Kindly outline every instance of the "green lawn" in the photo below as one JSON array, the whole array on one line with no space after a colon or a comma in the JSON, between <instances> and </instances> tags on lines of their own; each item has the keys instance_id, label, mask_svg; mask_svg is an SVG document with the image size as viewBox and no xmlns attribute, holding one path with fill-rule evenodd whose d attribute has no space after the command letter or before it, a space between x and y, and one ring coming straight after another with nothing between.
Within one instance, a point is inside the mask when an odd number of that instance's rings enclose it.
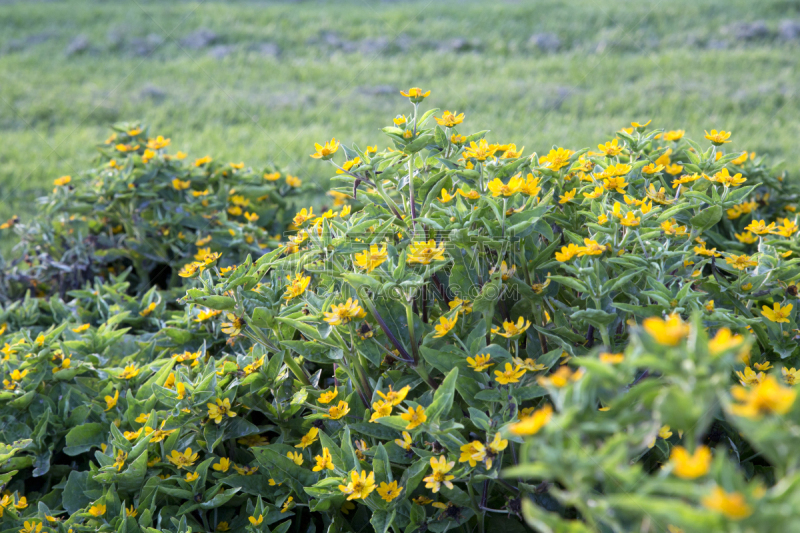
<instances>
[{"instance_id":1,"label":"green lawn","mask_svg":"<svg viewBox=\"0 0 800 533\"><path fill-rule=\"evenodd\" d=\"M3 3L0 14L0 214L33 216L32 199L50 189L52 180L63 174L77 175L91 163L96 143L107 137L107 126L115 121L143 120L193 157L205 155L257 165L271 160L308 179L325 180L328 168L309 158L314 142L335 137L362 145L381 141L378 129L409 106L395 91L413 85L431 89L430 105L466 112L466 129L491 129L490 140L526 145L526 153L548 149L553 144L574 148L597 144L631 121L653 119L654 126L685 129L694 139L710 128L733 130L734 148L779 155L794 174L800 169L800 160L794 154L800 134L800 68L800 4L783 0L640 1L636 2L581 0L484 2L446 1L412 2L224 2L72 1ZM534 33L544 45L554 45L550 51L529 42ZM208 30L207 39L198 38L197 30ZM798 23L794 40L789 21Z\"/></svg>"}]
</instances>

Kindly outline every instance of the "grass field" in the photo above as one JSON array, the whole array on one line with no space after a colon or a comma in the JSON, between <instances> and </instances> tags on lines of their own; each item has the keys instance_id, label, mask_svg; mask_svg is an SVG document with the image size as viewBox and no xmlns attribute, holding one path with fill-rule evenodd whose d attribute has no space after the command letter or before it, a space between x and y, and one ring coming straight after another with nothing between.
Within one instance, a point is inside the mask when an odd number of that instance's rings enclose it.
<instances>
[{"instance_id":1,"label":"grass field","mask_svg":"<svg viewBox=\"0 0 800 533\"><path fill-rule=\"evenodd\" d=\"M785 0L733 0L617 1L573 0L498 2L433 1L423 2L224 2L74 1L0 2L0 215L32 216L31 202L63 174L77 175L91 163L96 143L107 137L107 126L115 121L144 120L157 133L172 137L174 146L197 156L205 155L257 165L271 160L308 179L327 179L327 168L308 157L314 142L333 136L362 145L379 141L378 128L409 107L396 91L414 85L432 89L429 105L466 112L466 130L492 129L489 139L525 145L527 154L556 144L574 148L603 141L632 120L653 119L655 126L684 129L696 139L708 128L733 130L734 148L773 153L785 159L788 171L800 171L800 160L795 154L800 133L800 2Z\"/></svg>"}]
</instances>

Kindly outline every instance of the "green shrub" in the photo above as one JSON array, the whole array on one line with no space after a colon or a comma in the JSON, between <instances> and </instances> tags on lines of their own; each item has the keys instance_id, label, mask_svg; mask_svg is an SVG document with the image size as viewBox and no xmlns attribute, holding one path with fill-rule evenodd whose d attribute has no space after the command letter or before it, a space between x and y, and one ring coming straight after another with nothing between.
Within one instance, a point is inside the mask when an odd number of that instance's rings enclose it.
<instances>
[{"instance_id":1,"label":"green shrub","mask_svg":"<svg viewBox=\"0 0 800 533\"><path fill-rule=\"evenodd\" d=\"M222 163L207 156L190 159L184 152L171 153L171 139L149 136L146 125L120 124L114 127L114 132L101 146L98 166L78 176L63 176L55 180L53 194L42 199L35 220L22 224L13 219L6 223L18 236L17 254L25 259L15 268L6 268L0 275L0 295L10 298L20 297L29 289L41 295L59 291L62 296L70 289L80 287L96 277L133 268L132 284L141 291L156 283L163 288L180 286L178 272L187 261L206 250L225 250L227 261L240 261L247 255L278 244L294 210L291 199L310 190L300 179L272 168L254 169L241 163Z\"/></svg>"},{"instance_id":2,"label":"green shrub","mask_svg":"<svg viewBox=\"0 0 800 533\"><path fill-rule=\"evenodd\" d=\"M362 203L318 214L305 207L292 219L298 233L279 248L225 267L187 252L172 263L191 284L180 302L167 301L169 293L151 289L140 298L130 296L125 273L49 300L28 298L7 306L0 317L6 382L0 406L4 460L0 480L7 485L2 531L38 524L60 531L371 531L522 530L559 531L787 531L797 519L798 440L796 309L796 186L758 157L725 151L726 133L710 132L706 149L677 131L666 132L635 124L595 151L554 148L542 156L485 141L486 132L461 134L463 114L417 110L426 95L411 89L411 116L399 116L384 130L392 146L381 151L327 142L312 156L335 165L338 197Z\"/></svg>"}]
</instances>

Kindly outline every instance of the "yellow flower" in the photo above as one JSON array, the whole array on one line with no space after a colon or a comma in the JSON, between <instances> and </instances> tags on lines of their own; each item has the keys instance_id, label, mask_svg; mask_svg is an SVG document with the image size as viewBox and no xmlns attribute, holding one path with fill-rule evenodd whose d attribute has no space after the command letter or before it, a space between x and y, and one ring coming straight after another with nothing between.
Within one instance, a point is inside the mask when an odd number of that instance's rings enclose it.
<instances>
[{"instance_id":1,"label":"yellow flower","mask_svg":"<svg viewBox=\"0 0 800 533\"><path fill-rule=\"evenodd\" d=\"M383 263L388 259L387 247L385 243L380 250L377 244L372 244L369 249L355 255L355 263L359 268L364 269L368 272L371 272Z\"/></svg>"},{"instance_id":2,"label":"yellow flower","mask_svg":"<svg viewBox=\"0 0 800 533\"><path fill-rule=\"evenodd\" d=\"M502 158L505 159L515 159L520 157L524 151L524 146L518 151L515 144L508 144Z\"/></svg>"},{"instance_id":3,"label":"yellow flower","mask_svg":"<svg viewBox=\"0 0 800 533\"><path fill-rule=\"evenodd\" d=\"M23 528L18 531L21 533L39 533L42 531L43 523L39 522L29 521L24 521Z\"/></svg>"},{"instance_id":4,"label":"yellow flower","mask_svg":"<svg viewBox=\"0 0 800 533\"><path fill-rule=\"evenodd\" d=\"M391 502L395 499L401 494L402 490L403 489L398 486L398 482L395 480L390 483L382 482L381 483L377 490L378 493L383 500L387 502Z\"/></svg>"},{"instance_id":5,"label":"yellow flower","mask_svg":"<svg viewBox=\"0 0 800 533\"><path fill-rule=\"evenodd\" d=\"M539 158L539 165L547 165L551 170L558 171L569 163L569 159L574 153L573 151L560 147L555 149L551 149L547 156L543 156Z\"/></svg>"},{"instance_id":6,"label":"yellow flower","mask_svg":"<svg viewBox=\"0 0 800 533\"><path fill-rule=\"evenodd\" d=\"M349 413L349 405L346 401L342 400L335 406L331 406L324 418L329 418L333 420L337 420L342 418Z\"/></svg>"},{"instance_id":7,"label":"yellow flower","mask_svg":"<svg viewBox=\"0 0 800 533\"><path fill-rule=\"evenodd\" d=\"M552 406L548 404L541 408L535 411L530 415L522 418L520 422L514 423L509 427L512 434L522 436L533 435L539 432L550 420L552 418L553 410Z\"/></svg>"},{"instance_id":8,"label":"yellow flower","mask_svg":"<svg viewBox=\"0 0 800 533\"><path fill-rule=\"evenodd\" d=\"M763 414L777 413L783 415L791 409L797 394L795 390L780 386L772 375L767 375L760 382L749 388L734 386L731 391L732 396L738 403L732 404L730 408L731 413L735 415L750 418L758 418Z\"/></svg>"},{"instance_id":9,"label":"yellow flower","mask_svg":"<svg viewBox=\"0 0 800 533\"><path fill-rule=\"evenodd\" d=\"M730 175L727 168L723 168L720 172L716 173L711 179L713 181L721 184L725 186L725 187L738 186L746 182L748 180L742 177L742 174L738 173L733 176Z\"/></svg>"},{"instance_id":10,"label":"yellow flower","mask_svg":"<svg viewBox=\"0 0 800 533\"><path fill-rule=\"evenodd\" d=\"M557 261L562 262L566 262L577 256L581 249L580 247L573 243L569 243L567 246L563 246L560 251L555 253L555 257Z\"/></svg>"},{"instance_id":11,"label":"yellow flower","mask_svg":"<svg viewBox=\"0 0 800 533\"><path fill-rule=\"evenodd\" d=\"M427 418L425 410L422 406L418 406L415 411L413 406L408 409L408 412L401 414L401 419L405 420L408 424L405 430L411 430L417 427L426 422Z\"/></svg>"},{"instance_id":12,"label":"yellow flower","mask_svg":"<svg viewBox=\"0 0 800 533\"><path fill-rule=\"evenodd\" d=\"M659 204L664 205L670 205L676 201L673 199L667 198L665 188L661 187L657 192L655 186L651 183L649 188L645 191L645 195L653 201Z\"/></svg>"},{"instance_id":13,"label":"yellow flower","mask_svg":"<svg viewBox=\"0 0 800 533\"><path fill-rule=\"evenodd\" d=\"M360 473L353 471L350 475L350 482L346 485L339 485L338 487L341 492L348 495L346 500L362 499L366 499L375 488L374 472L370 472L368 476L365 470Z\"/></svg>"},{"instance_id":14,"label":"yellow flower","mask_svg":"<svg viewBox=\"0 0 800 533\"><path fill-rule=\"evenodd\" d=\"M257 466L252 467L247 465L241 466L241 467L235 464L231 465L237 473L241 475L254 475L258 471L259 467ZM274 480L270 479L270 485L274 485ZM277 484L280 485L282 484Z\"/></svg>"},{"instance_id":15,"label":"yellow flower","mask_svg":"<svg viewBox=\"0 0 800 533\"><path fill-rule=\"evenodd\" d=\"M728 140L731 136L731 132L726 132L722 130L719 131L712 129L710 133L706 131L705 134L705 138L711 141L714 145L719 146L723 144L732 142Z\"/></svg>"},{"instance_id":16,"label":"yellow flower","mask_svg":"<svg viewBox=\"0 0 800 533\"><path fill-rule=\"evenodd\" d=\"M673 434L670 429L670 426L664 424L659 430L657 437L664 439L670 438ZM648 447L653 448L656 442L656 437L653 437L651 441L649 442Z\"/></svg>"},{"instance_id":17,"label":"yellow flower","mask_svg":"<svg viewBox=\"0 0 800 533\"><path fill-rule=\"evenodd\" d=\"M452 330L455 326L457 322L458 318L457 312L451 319L446 318L448 317L443 316L439 318L439 324L436 324L434 328L436 332L433 338L439 338L443 337Z\"/></svg>"},{"instance_id":18,"label":"yellow flower","mask_svg":"<svg viewBox=\"0 0 800 533\"><path fill-rule=\"evenodd\" d=\"M75 328L72 328L72 331L77 333L81 333L88 330L91 326L91 324L87 323L79 326Z\"/></svg>"},{"instance_id":19,"label":"yellow flower","mask_svg":"<svg viewBox=\"0 0 800 533\"><path fill-rule=\"evenodd\" d=\"M702 445L697 448L694 453L690 455L687 449L681 446L675 446L672 450L670 456L670 463L673 467L672 472L677 476L683 479L694 479L706 475L709 470L712 458L710 449L706 446Z\"/></svg>"},{"instance_id":20,"label":"yellow flower","mask_svg":"<svg viewBox=\"0 0 800 533\"><path fill-rule=\"evenodd\" d=\"M307 221L314 220L317 216L313 214L313 207L309 207L307 211L306 208L301 209L301 211L297 213L293 219L294 226L300 226Z\"/></svg>"},{"instance_id":21,"label":"yellow flower","mask_svg":"<svg viewBox=\"0 0 800 533\"><path fill-rule=\"evenodd\" d=\"M649 164L641 168L642 173L647 174L654 174L662 171L665 167L664 165L649 163Z\"/></svg>"},{"instance_id":22,"label":"yellow flower","mask_svg":"<svg viewBox=\"0 0 800 533\"><path fill-rule=\"evenodd\" d=\"M283 296L283 299L290 300L303 294L308 286L311 280L310 276L304 276L300 273L297 273L294 279L291 276L287 275L287 279L290 284L286 287L286 291Z\"/></svg>"},{"instance_id":23,"label":"yellow flower","mask_svg":"<svg viewBox=\"0 0 800 533\"><path fill-rule=\"evenodd\" d=\"M115 461L112 466L116 467L118 471L121 471L124 466L128 454L120 449L115 457Z\"/></svg>"},{"instance_id":24,"label":"yellow flower","mask_svg":"<svg viewBox=\"0 0 800 533\"><path fill-rule=\"evenodd\" d=\"M262 514L260 514L257 519L255 516L249 516L248 519L250 523L254 526L260 525L263 521L264 518Z\"/></svg>"},{"instance_id":25,"label":"yellow flower","mask_svg":"<svg viewBox=\"0 0 800 533\"><path fill-rule=\"evenodd\" d=\"M410 451L413 443L411 436L406 430L402 432L403 439L395 439L395 444L399 447L407 451Z\"/></svg>"},{"instance_id":26,"label":"yellow flower","mask_svg":"<svg viewBox=\"0 0 800 533\"><path fill-rule=\"evenodd\" d=\"M437 117L434 117L435 121L441 126L452 127L459 124L463 122L464 118L464 113L458 114L457 115L457 111L451 112L449 110L445 110L443 114L441 119Z\"/></svg>"},{"instance_id":27,"label":"yellow flower","mask_svg":"<svg viewBox=\"0 0 800 533\"><path fill-rule=\"evenodd\" d=\"M737 256L732 254L726 257L726 263L730 265L735 269L740 270L745 270L750 267L755 267L758 263L745 254Z\"/></svg>"},{"instance_id":28,"label":"yellow flower","mask_svg":"<svg viewBox=\"0 0 800 533\"><path fill-rule=\"evenodd\" d=\"M537 383L542 386L547 386L557 388L562 388L566 386L571 382L576 382L582 377L584 372L582 369L574 372L567 366L560 366L556 372L548 376L541 376L537 378Z\"/></svg>"},{"instance_id":29,"label":"yellow flower","mask_svg":"<svg viewBox=\"0 0 800 533\"><path fill-rule=\"evenodd\" d=\"M514 368L510 363L506 363L504 371L495 370L495 380L502 385L505 385L511 383L518 383L520 378L526 373L526 369L522 368L518 365Z\"/></svg>"},{"instance_id":30,"label":"yellow flower","mask_svg":"<svg viewBox=\"0 0 800 533\"><path fill-rule=\"evenodd\" d=\"M155 302L152 302L139 313L141 317L142 316L145 317L149 315L156 309L157 305Z\"/></svg>"},{"instance_id":31,"label":"yellow flower","mask_svg":"<svg viewBox=\"0 0 800 533\"><path fill-rule=\"evenodd\" d=\"M339 389L335 388L331 391L327 391L322 393L318 399L319 402L323 404L327 404L331 402L338 394L338 390Z\"/></svg>"},{"instance_id":32,"label":"yellow flower","mask_svg":"<svg viewBox=\"0 0 800 533\"><path fill-rule=\"evenodd\" d=\"M438 247L434 239L427 241L418 241L413 243L408 246L408 254L406 260L408 264L420 264L427 265L434 261L446 261L444 243L441 243L441 247Z\"/></svg>"},{"instance_id":33,"label":"yellow flower","mask_svg":"<svg viewBox=\"0 0 800 533\"><path fill-rule=\"evenodd\" d=\"M621 363L624 359L624 353L610 353L604 352L600 353L598 357L601 362L609 364L616 364Z\"/></svg>"},{"instance_id":34,"label":"yellow flower","mask_svg":"<svg viewBox=\"0 0 800 533\"><path fill-rule=\"evenodd\" d=\"M693 174L691 175L684 175L680 178L672 181L672 188L675 189L680 185L690 183L699 180L701 176L700 174Z\"/></svg>"},{"instance_id":35,"label":"yellow flower","mask_svg":"<svg viewBox=\"0 0 800 533\"><path fill-rule=\"evenodd\" d=\"M299 444L295 445L296 448L300 448L304 449L312 444L317 440L319 431L317 427L312 427L308 432L308 433L303 436Z\"/></svg>"},{"instance_id":36,"label":"yellow flower","mask_svg":"<svg viewBox=\"0 0 800 533\"><path fill-rule=\"evenodd\" d=\"M758 242L758 238L748 231L741 234L735 232L735 236L739 242L746 244L753 244Z\"/></svg>"},{"instance_id":37,"label":"yellow flower","mask_svg":"<svg viewBox=\"0 0 800 533\"><path fill-rule=\"evenodd\" d=\"M508 197L520 191L525 183L519 174L518 174L509 179L508 184L504 184L498 177L488 183L488 188L494 197L501 196Z\"/></svg>"},{"instance_id":38,"label":"yellow flower","mask_svg":"<svg viewBox=\"0 0 800 533\"><path fill-rule=\"evenodd\" d=\"M106 510L106 505L102 504L95 504L90 507L89 512L91 515L95 517L99 517L105 514Z\"/></svg>"},{"instance_id":39,"label":"yellow flower","mask_svg":"<svg viewBox=\"0 0 800 533\"><path fill-rule=\"evenodd\" d=\"M585 246L578 249L577 255L580 257L587 255L593 256L594 255L600 255L607 250L606 246L600 244L594 240L584 238L584 242Z\"/></svg>"},{"instance_id":40,"label":"yellow flower","mask_svg":"<svg viewBox=\"0 0 800 533\"><path fill-rule=\"evenodd\" d=\"M322 456L315 456L316 466L312 467L312 471L317 472L322 471L326 469L330 470L334 470L334 465L332 462L332 457L328 448L324 447L322 452Z\"/></svg>"},{"instance_id":41,"label":"yellow flower","mask_svg":"<svg viewBox=\"0 0 800 533\"><path fill-rule=\"evenodd\" d=\"M675 220L673 219L668 221L664 221L660 226L666 235L673 235L677 236L688 235L686 226L678 226Z\"/></svg>"},{"instance_id":42,"label":"yellow flower","mask_svg":"<svg viewBox=\"0 0 800 533\"><path fill-rule=\"evenodd\" d=\"M293 500L294 500L293 496L289 496L284 503L281 509L281 514L287 512L294 507L294 505Z\"/></svg>"},{"instance_id":43,"label":"yellow flower","mask_svg":"<svg viewBox=\"0 0 800 533\"><path fill-rule=\"evenodd\" d=\"M182 454L176 450L172 450L171 454L167 458L168 461L173 464L179 469L187 468L193 465L198 459L198 453L192 453L192 448L188 447Z\"/></svg>"},{"instance_id":44,"label":"yellow flower","mask_svg":"<svg viewBox=\"0 0 800 533\"><path fill-rule=\"evenodd\" d=\"M451 195L447 190L446 188L442 188L441 194L441 198L436 198L443 203L447 203L451 201L456 196Z\"/></svg>"},{"instance_id":45,"label":"yellow flower","mask_svg":"<svg viewBox=\"0 0 800 533\"><path fill-rule=\"evenodd\" d=\"M63 186L69 184L71 181L71 176L66 175L56 179L53 183L57 186Z\"/></svg>"},{"instance_id":46,"label":"yellow flower","mask_svg":"<svg viewBox=\"0 0 800 533\"><path fill-rule=\"evenodd\" d=\"M663 346L676 346L689 334L690 326L682 321L680 317L676 312L668 316L666 320L658 317L651 317L644 320L642 325L645 331L658 343Z\"/></svg>"},{"instance_id":47,"label":"yellow flower","mask_svg":"<svg viewBox=\"0 0 800 533\"><path fill-rule=\"evenodd\" d=\"M628 185L624 177L611 177L603 180L603 185L606 190L611 191L615 191L623 195L625 192L624 188Z\"/></svg>"},{"instance_id":48,"label":"yellow flower","mask_svg":"<svg viewBox=\"0 0 800 533\"><path fill-rule=\"evenodd\" d=\"M471 142L469 146L464 148L464 155L465 159L474 159L478 161L484 161L489 158L491 158L498 149L497 145L489 145L485 139L481 139L479 143Z\"/></svg>"},{"instance_id":49,"label":"yellow flower","mask_svg":"<svg viewBox=\"0 0 800 533\"><path fill-rule=\"evenodd\" d=\"M128 380L134 378L140 373L140 369L138 369L134 364L124 366L124 370L118 375L119 378Z\"/></svg>"},{"instance_id":50,"label":"yellow flower","mask_svg":"<svg viewBox=\"0 0 800 533\"><path fill-rule=\"evenodd\" d=\"M672 131L668 131L663 134L662 138L666 141L675 142L679 140L684 136L685 132L684 130L674 130Z\"/></svg>"},{"instance_id":51,"label":"yellow flower","mask_svg":"<svg viewBox=\"0 0 800 533\"><path fill-rule=\"evenodd\" d=\"M301 453L299 452L287 452L286 456L296 464L296 465L301 466L303 463L303 457Z\"/></svg>"},{"instance_id":52,"label":"yellow flower","mask_svg":"<svg viewBox=\"0 0 800 533\"><path fill-rule=\"evenodd\" d=\"M640 222L641 222L641 218L635 216L632 211L628 211L624 217L620 218L620 224L627 227L634 227L639 226Z\"/></svg>"},{"instance_id":53,"label":"yellow flower","mask_svg":"<svg viewBox=\"0 0 800 533\"><path fill-rule=\"evenodd\" d=\"M604 154L608 157L613 157L618 155L622 152L624 147L619 145L616 138L609 142L603 144L597 145L600 152Z\"/></svg>"},{"instance_id":54,"label":"yellow flower","mask_svg":"<svg viewBox=\"0 0 800 533\"><path fill-rule=\"evenodd\" d=\"M767 225L765 220L754 220L744 229L758 235L763 235L772 232L775 228L775 224L774 222Z\"/></svg>"},{"instance_id":55,"label":"yellow flower","mask_svg":"<svg viewBox=\"0 0 800 533\"><path fill-rule=\"evenodd\" d=\"M316 152L310 156L316 159L330 160L338 149L340 144L334 137L330 142L326 142L324 146L323 146L315 142L315 146Z\"/></svg>"},{"instance_id":56,"label":"yellow flower","mask_svg":"<svg viewBox=\"0 0 800 533\"><path fill-rule=\"evenodd\" d=\"M564 194L559 196L559 203L561 204L565 204L574 199L575 195L576 195L577 189L575 189L568 191L564 192Z\"/></svg>"},{"instance_id":57,"label":"yellow flower","mask_svg":"<svg viewBox=\"0 0 800 533\"><path fill-rule=\"evenodd\" d=\"M784 378L785 383L789 385L796 385L800 380L800 370L793 368L789 369L785 368L782 368L782 374Z\"/></svg>"},{"instance_id":58,"label":"yellow flower","mask_svg":"<svg viewBox=\"0 0 800 533\"><path fill-rule=\"evenodd\" d=\"M752 509L747 503L743 495L737 492L728 493L718 486L714 486L711 494L706 496L701 499L703 506L713 511L720 512L728 518L734 520L740 520L746 518L752 514Z\"/></svg>"},{"instance_id":59,"label":"yellow flower","mask_svg":"<svg viewBox=\"0 0 800 533\"><path fill-rule=\"evenodd\" d=\"M783 218L782 221L782 225L777 227L772 233L788 238L792 236L798 229L798 225L794 222L787 218ZM781 220L779 217L779 223Z\"/></svg>"},{"instance_id":60,"label":"yellow flower","mask_svg":"<svg viewBox=\"0 0 800 533\"><path fill-rule=\"evenodd\" d=\"M474 190L470 190L469 192L466 192L460 188L457 188L457 193L466 198L473 200L477 200L480 196L479 192Z\"/></svg>"},{"instance_id":61,"label":"yellow flower","mask_svg":"<svg viewBox=\"0 0 800 533\"><path fill-rule=\"evenodd\" d=\"M598 187L593 188L595 189L590 193L583 193L583 197L590 199L596 199L600 197L604 194L605 191L603 187L598 186Z\"/></svg>"},{"instance_id":62,"label":"yellow flower","mask_svg":"<svg viewBox=\"0 0 800 533\"><path fill-rule=\"evenodd\" d=\"M456 476L448 474L455 465L455 461L448 462L446 456L442 454L437 461L436 457L431 457L430 462L433 471L431 475L422 479L426 482L426 488L431 489L433 493L437 493L440 489L441 485L445 485L448 489L453 489L453 485L451 481Z\"/></svg>"},{"instance_id":63,"label":"yellow flower","mask_svg":"<svg viewBox=\"0 0 800 533\"><path fill-rule=\"evenodd\" d=\"M230 459L226 458L220 458L219 463L212 465L212 469L223 473L228 471L231 465Z\"/></svg>"},{"instance_id":64,"label":"yellow flower","mask_svg":"<svg viewBox=\"0 0 800 533\"><path fill-rule=\"evenodd\" d=\"M137 439L140 435L143 429L144 428L140 428L140 429L134 432L135 431L126 431L124 432L124 436L126 439L131 441Z\"/></svg>"},{"instance_id":65,"label":"yellow flower","mask_svg":"<svg viewBox=\"0 0 800 533\"><path fill-rule=\"evenodd\" d=\"M366 316L366 312L360 307L357 300L349 298L346 303L335 305L337 304L332 305L330 312L324 312L325 322L335 326L349 323L353 318L362 318Z\"/></svg>"},{"instance_id":66,"label":"yellow flower","mask_svg":"<svg viewBox=\"0 0 800 533\"><path fill-rule=\"evenodd\" d=\"M773 309L770 309L767 305L762 306L762 313L769 321L777 323L788 323L790 322L789 318L794 305L790 304L783 307L777 302L773 304Z\"/></svg>"},{"instance_id":67,"label":"yellow flower","mask_svg":"<svg viewBox=\"0 0 800 533\"><path fill-rule=\"evenodd\" d=\"M174 178L171 183L174 189L179 191L188 189L191 185L191 181L190 180L186 180L184 181L177 178Z\"/></svg>"},{"instance_id":68,"label":"yellow flower","mask_svg":"<svg viewBox=\"0 0 800 533\"><path fill-rule=\"evenodd\" d=\"M216 404L207 402L208 414L209 419L214 421L216 424L220 424L226 415L231 418L238 416L232 410L231 401L227 398L224 399L216 398Z\"/></svg>"},{"instance_id":69,"label":"yellow flower","mask_svg":"<svg viewBox=\"0 0 800 533\"><path fill-rule=\"evenodd\" d=\"M290 187L297 188L301 186L302 182L303 181L298 178L294 176L288 175L286 177L286 182Z\"/></svg>"},{"instance_id":70,"label":"yellow flower","mask_svg":"<svg viewBox=\"0 0 800 533\"><path fill-rule=\"evenodd\" d=\"M517 323L503 321L503 327L504 331L500 331L500 327L493 327L491 331L492 333L500 335L506 338L510 338L520 334L527 330L531 324L530 320L527 320L520 316Z\"/></svg>"},{"instance_id":71,"label":"yellow flower","mask_svg":"<svg viewBox=\"0 0 800 533\"><path fill-rule=\"evenodd\" d=\"M200 475L196 472L192 472L194 473L187 473L185 477L185 482L190 483L198 479Z\"/></svg>"},{"instance_id":72,"label":"yellow flower","mask_svg":"<svg viewBox=\"0 0 800 533\"><path fill-rule=\"evenodd\" d=\"M676 163L674 164L667 165L666 169L667 173L671 174L672 175L676 175L681 173L683 169L683 166L679 164Z\"/></svg>"},{"instance_id":73,"label":"yellow flower","mask_svg":"<svg viewBox=\"0 0 800 533\"><path fill-rule=\"evenodd\" d=\"M372 404L372 406L374 411L371 416L369 422L375 422L379 419L391 415L392 408L392 404L389 402L382 401L378 401Z\"/></svg>"},{"instance_id":74,"label":"yellow flower","mask_svg":"<svg viewBox=\"0 0 800 533\"><path fill-rule=\"evenodd\" d=\"M732 334L731 330L723 327L716 334L714 338L709 341L708 346L711 355L715 357L728 350L742 346L745 340L741 335L736 334Z\"/></svg>"},{"instance_id":75,"label":"yellow flower","mask_svg":"<svg viewBox=\"0 0 800 533\"><path fill-rule=\"evenodd\" d=\"M463 300L457 297L448 302L449 309L454 310L460 306L459 312L466 315L472 313L472 303L468 300Z\"/></svg>"},{"instance_id":76,"label":"yellow flower","mask_svg":"<svg viewBox=\"0 0 800 533\"><path fill-rule=\"evenodd\" d=\"M508 445L508 440L502 438L500 433L495 433L493 440L488 444L489 452L487 455L486 462L487 469L491 469L493 461L494 456L498 455L502 451L506 449Z\"/></svg>"},{"instance_id":77,"label":"yellow flower","mask_svg":"<svg viewBox=\"0 0 800 533\"><path fill-rule=\"evenodd\" d=\"M460 447L461 455L458 462L468 462L470 466L474 468L478 462L482 462L486 457L486 448L480 441L475 441L465 444Z\"/></svg>"},{"instance_id":78,"label":"yellow flower","mask_svg":"<svg viewBox=\"0 0 800 533\"><path fill-rule=\"evenodd\" d=\"M716 248L708 249L706 248L705 243L702 243L701 246L696 246L693 248L694 252L698 255L710 257L721 257L721 254L716 251Z\"/></svg>"},{"instance_id":79,"label":"yellow flower","mask_svg":"<svg viewBox=\"0 0 800 533\"><path fill-rule=\"evenodd\" d=\"M425 98L429 96L431 92L430 90L425 92L420 88L416 87L413 87L408 90L408 92L400 91L401 95L410 99L412 103L419 103Z\"/></svg>"},{"instance_id":80,"label":"yellow flower","mask_svg":"<svg viewBox=\"0 0 800 533\"><path fill-rule=\"evenodd\" d=\"M494 364L489 362L491 357L491 354L480 354L475 356L475 358L470 357L466 358L469 365L474 371L479 372L485 370Z\"/></svg>"},{"instance_id":81,"label":"yellow flower","mask_svg":"<svg viewBox=\"0 0 800 533\"><path fill-rule=\"evenodd\" d=\"M165 419L158 430L154 430L151 428L146 426L144 429L145 434L150 437L150 443L154 443L161 442L167 437L171 434L178 430L174 429L170 430L165 430L164 428L166 421Z\"/></svg>"},{"instance_id":82,"label":"yellow flower","mask_svg":"<svg viewBox=\"0 0 800 533\"><path fill-rule=\"evenodd\" d=\"M105 396L104 399L106 403L106 407L105 411L108 411L112 409L112 408L116 406L119 398L119 391L115 390L113 398L112 396Z\"/></svg>"}]
</instances>

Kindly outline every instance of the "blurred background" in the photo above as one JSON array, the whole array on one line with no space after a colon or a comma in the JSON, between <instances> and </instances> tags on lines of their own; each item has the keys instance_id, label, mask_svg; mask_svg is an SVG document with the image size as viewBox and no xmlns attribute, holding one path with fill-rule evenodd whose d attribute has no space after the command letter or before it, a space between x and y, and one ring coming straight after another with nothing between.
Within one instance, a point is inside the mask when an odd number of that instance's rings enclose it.
<instances>
[{"instance_id":1,"label":"blurred background","mask_svg":"<svg viewBox=\"0 0 800 533\"><path fill-rule=\"evenodd\" d=\"M704 129L733 130L731 149L778 155L792 174L800 170L797 150L800 133L800 0L722 0L384 1L180 1L112 0L0 1L0 216L35 216L34 199L52 189L52 180L66 174L77 176L92 164L96 148L108 135L110 123L141 120L150 125L150 134L171 137L174 150L259 166L272 161L304 179L327 183L330 167L308 157L315 143L334 137L361 146L386 143L378 130L397 114L411 111L398 91L415 85L433 91L424 105L467 113L462 133L490 129L489 142L515 143L528 154L557 145L575 149L605 141L632 121L654 120L651 126L686 130L689 137L701 139Z\"/></svg>"}]
</instances>

